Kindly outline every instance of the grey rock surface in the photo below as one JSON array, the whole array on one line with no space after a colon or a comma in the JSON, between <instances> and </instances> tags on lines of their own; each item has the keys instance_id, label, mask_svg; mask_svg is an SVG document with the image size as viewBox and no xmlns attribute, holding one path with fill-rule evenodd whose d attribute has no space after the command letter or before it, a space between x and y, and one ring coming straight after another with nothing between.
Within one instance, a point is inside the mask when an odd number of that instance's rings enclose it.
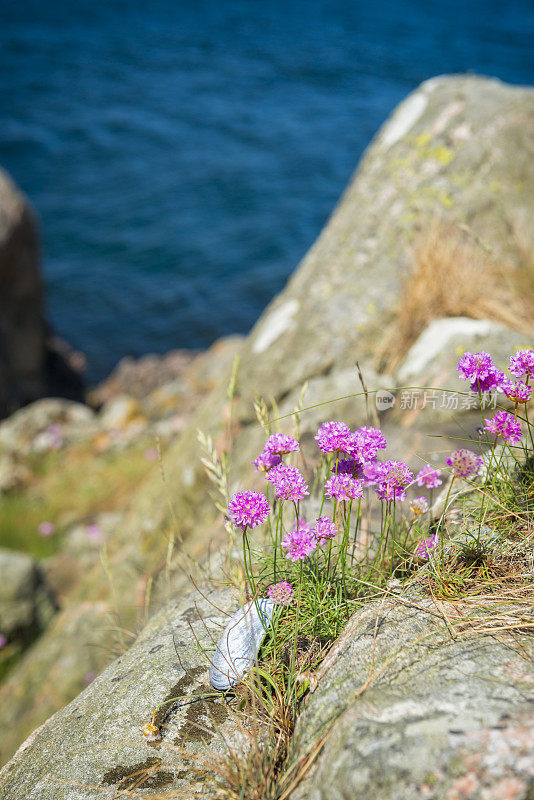
<instances>
[{"instance_id":1,"label":"grey rock surface","mask_svg":"<svg viewBox=\"0 0 534 800\"><path fill-rule=\"evenodd\" d=\"M404 598L375 603L355 614L318 672L319 684L299 718L293 742L292 760L312 751L315 744L325 735L325 744L313 767L291 797L295 800L351 800L362 797L375 800L529 800L534 790L534 671L532 667L533 637L451 635L443 613L454 619L454 605Z\"/></svg>"},{"instance_id":2,"label":"grey rock surface","mask_svg":"<svg viewBox=\"0 0 534 800\"><path fill-rule=\"evenodd\" d=\"M185 790L187 797L211 797L202 770L210 771L214 757L225 752L224 739L237 749L241 746L241 730L234 720L233 712L220 697L188 704L170 714L164 725L162 742L156 746L147 743L141 733L140 726L152 720L155 709L162 706L156 715L156 722L162 721L170 698L214 691L208 683L209 653L229 618L219 608L233 610L237 607L229 591L208 589L204 592L205 598L195 591L170 604L150 621L132 648L117 659L72 702L49 719L34 732L0 773L0 798L13 800L101 800L122 796L143 797Z\"/></svg>"},{"instance_id":3,"label":"grey rock surface","mask_svg":"<svg viewBox=\"0 0 534 800\"><path fill-rule=\"evenodd\" d=\"M522 257L512 231L523 231L534 210L534 166L529 154L534 133L534 91L478 77L445 76L426 81L395 110L368 148L355 175L320 236L290 280L285 290L271 303L251 333L242 352L242 388L255 387L260 393L281 395L314 376L349 367L357 360L373 359L386 322L392 318L402 280L411 265L411 250L416 234L438 216L466 225L493 254L516 268Z\"/></svg>"}]
</instances>

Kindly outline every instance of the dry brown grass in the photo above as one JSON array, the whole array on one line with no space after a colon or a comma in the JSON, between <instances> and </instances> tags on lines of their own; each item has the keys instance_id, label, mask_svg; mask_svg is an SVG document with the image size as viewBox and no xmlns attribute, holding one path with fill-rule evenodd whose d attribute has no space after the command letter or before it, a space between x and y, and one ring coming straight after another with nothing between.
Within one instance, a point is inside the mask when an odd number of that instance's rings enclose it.
<instances>
[{"instance_id":1,"label":"dry brown grass","mask_svg":"<svg viewBox=\"0 0 534 800\"><path fill-rule=\"evenodd\" d=\"M411 346L432 320L445 317L465 316L475 319L490 319L527 335L534 335L534 259L532 251L524 242L517 243L522 263L521 268L515 269L498 261L467 227L435 220L418 236L413 253L413 270L407 277L401 292L398 310L379 347L378 362L382 371L391 372L397 368Z\"/></svg>"}]
</instances>

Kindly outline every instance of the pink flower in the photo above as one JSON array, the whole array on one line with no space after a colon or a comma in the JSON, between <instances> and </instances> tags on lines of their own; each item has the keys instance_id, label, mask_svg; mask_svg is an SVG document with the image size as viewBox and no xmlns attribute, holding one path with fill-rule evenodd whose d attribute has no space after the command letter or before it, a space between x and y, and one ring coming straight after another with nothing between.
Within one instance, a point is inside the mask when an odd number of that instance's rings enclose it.
<instances>
[{"instance_id":1,"label":"pink flower","mask_svg":"<svg viewBox=\"0 0 534 800\"><path fill-rule=\"evenodd\" d=\"M379 462L375 463L367 463L362 466L362 478L364 486L369 486L376 485L381 479L383 472L383 463Z\"/></svg>"},{"instance_id":2,"label":"pink flower","mask_svg":"<svg viewBox=\"0 0 534 800\"><path fill-rule=\"evenodd\" d=\"M411 501L409 506L411 510L415 516L419 516L428 511L429 507L428 501L423 497L417 497Z\"/></svg>"},{"instance_id":3,"label":"pink flower","mask_svg":"<svg viewBox=\"0 0 534 800\"><path fill-rule=\"evenodd\" d=\"M8 642L7 637L3 634L0 633L0 649L2 649L6 646Z\"/></svg>"},{"instance_id":4,"label":"pink flower","mask_svg":"<svg viewBox=\"0 0 534 800\"><path fill-rule=\"evenodd\" d=\"M338 530L334 522L327 517L321 517L316 520L315 533L317 539L317 543L319 546L325 543L325 542L334 538L338 532Z\"/></svg>"},{"instance_id":5,"label":"pink flower","mask_svg":"<svg viewBox=\"0 0 534 800\"><path fill-rule=\"evenodd\" d=\"M490 433L503 439L507 442L514 445L520 442L522 433L520 424L513 415L504 411L497 411L493 419L485 419L486 424L484 429Z\"/></svg>"},{"instance_id":6,"label":"pink flower","mask_svg":"<svg viewBox=\"0 0 534 800\"><path fill-rule=\"evenodd\" d=\"M331 476L325 483L325 493L329 496L341 501L348 501L357 499L363 497L363 491L362 482L345 473Z\"/></svg>"},{"instance_id":7,"label":"pink flower","mask_svg":"<svg viewBox=\"0 0 534 800\"><path fill-rule=\"evenodd\" d=\"M398 500L402 501L406 499L406 495L405 488L414 481L414 476L410 469L404 462L391 460L381 464L381 471L376 492L379 497L387 501Z\"/></svg>"},{"instance_id":8,"label":"pink flower","mask_svg":"<svg viewBox=\"0 0 534 800\"><path fill-rule=\"evenodd\" d=\"M49 536L54 533L56 529L54 524L48 521L44 521L39 524L37 529L39 534L42 536Z\"/></svg>"},{"instance_id":9,"label":"pink flower","mask_svg":"<svg viewBox=\"0 0 534 800\"><path fill-rule=\"evenodd\" d=\"M317 547L317 542L313 529L304 523L299 528L295 527L292 531L288 532L281 543L281 547L287 551L286 558L294 562L302 560L311 554Z\"/></svg>"},{"instance_id":10,"label":"pink flower","mask_svg":"<svg viewBox=\"0 0 534 800\"><path fill-rule=\"evenodd\" d=\"M533 388L520 381L514 382L515 381L506 380L503 385L503 389L508 398L512 400L514 403L523 404L529 401Z\"/></svg>"},{"instance_id":11,"label":"pink flower","mask_svg":"<svg viewBox=\"0 0 534 800\"><path fill-rule=\"evenodd\" d=\"M431 466L432 465L426 464L419 472L416 477L416 482L419 487L425 486L429 488L436 488L444 482L441 479L442 471Z\"/></svg>"},{"instance_id":12,"label":"pink flower","mask_svg":"<svg viewBox=\"0 0 534 800\"><path fill-rule=\"evenodd\" d=\"M377 428L368 426L363 426L351 434L348 453L353 457L364 463L376 460L378 450L387 448L387 442L381 430Z\"/></svg>"},{"instance_id":13,"label":"pink flower","mask_svg":"<svg viewBox=\"0 0 534 800\"><path fill-rule=\"evenodd\" d=\"M157 449L153 447L148 447L144 452L144 457L146 460L154 462L154 461L158 460L158 451Z\"/></svg>"},{"instance_id":14,"label":"pink flower","mask_svg":"<svg viewBox=\"0 0 534 800\"><path fill-rule=\"evenodd\" d=\"M451 471L455 477L467 478L478 475L483 462L481 458L471 451L466 449L459 449L453 452L446 460L446 463L451 467Z\"/></svg>"},{"instance_id":15,"label":"pink flower","mask_svg":"<svg viewBox=\"0 0 534 800\"><path fill-rule=\"evenodd\" d=\"M470 384L471 390L478 393L493 390L491 389L500 390L505 379L503 374L494 364L489 353L484 351L475 354L467 352L460 358L457 369L461 378L467 380Z\"/></svg>"},{"instance_id":16,"label":"pink flower","mask_svg":"<svg viewBox=\"0 0 534 800\"><path fill-rule=\"evenodd\" d=\"M290 500L296 502L309 494L308 486L304 478L296 467L284 464L280 464L269 471L267 475L267 480L272 483L275 489L276 498L282 500Z\"/></svg>"},{"instance_id":17,"label":"pink flower","mask_svg":"<svg viewBox=\"0 0 534 800\"><path fill-rule=\"evenodd\" d=\"M253 491L246 491L235 494L230 501L228 507L228 518L235 526L244 530L248 527L253 528L264 523L269 515L270 508L266 497L261 493Z\"/></svg>"},{"instance_id":18,"label":"pink flower","mask_svg":"<svg viewBox=\"0 0 534 800\"><path fill-rule=\"evenodd\" d=\"M86 525L85 532L88 539L96 543L102 542L104 537L102 529L98 525L94 524Z\"/></svg>"},{"instance_id":19,"label":"pink flower","mask_svg":"<svg viewBox=\"0 0 534 800\"><path fill-rule=\"evenodd\" d=\"M278 605L287 606L291 603L294 595L293 587L286 581L284 580L276 584L270 586L267 590L267 594L270 599Z\"/></svg>"},{"instance_id":20,"label":"pink flower","mask_svg":"<svg viewBox=\"0 0 534 800\"><path fill-rule=\"evenodd\" d=\"M264 447L264 452L281 455L293 452L298 451L300 446L297 440L292 436L279 433L275 433L268 438Z\"/></svg>"},{"instance_id":21,"label":"pink flower","mask_svg":"<svg viewBox=\"0 0 534 800\"><path fill-rule=\"evenodd\" d=\"M57 424L52 424L47 427L46 432L49 437L50 447L53 449L61 449L64 443L63 432L61 425Z\"/></svg>"},{"instance_id":22,"label":"pink flower","mask_svg":"<svg viewBox=\"0 0 534 800\"><path fill-rule=\"evenodd\" d=\"M86 673L83 680L84 685L87 686L91 683L92 683L96 676L96 673L91 671L91 672Z\"/></svg>"},{"instance_id":23,"label":"pink flower","mask_svg":"<svg viewBox=\"0 0 534 800\"><path fill-rule=\"evenodd\" d=\"M428 560L431 551L435 549L439 543L439 536L436 532L427 538L421 540L421 542L417 546L414 551L415 555L424 560Z\"/></svg>"},{"instance_id":24,"label":"pink flower","mask_svg":"<svg viewBox=\"0 0 534 800\"><path fill-rule=\"evenodd\" d=\"M350 428L342 422L334 421L327 421L322 424L314 438L317 442L319 449L324 453L333 453L337 451L348 453L348 451L351 434Z\"/></svg>"},{"instance_id":25,"label":"pink flower","mask_svg":"<svg viewBox=\"0 0 534 800\"><path fill-rule=\"evenodd\" d=\"M267 472L277 465L281 463L282 460L280 455L268 452L264 450L253 463L256 468L256 471L262 471Z\"/></svg>"},{"instance_id":26,"label":"pink flower","mask_svg":"<svg viewBox=\"0 0 534 800\"><path fill-rule=\"evenodd\" d=\"M534 350L530 348L518 350L516 354L511 356L510 359L509 370L515 377L520 378L527 374L527 378L534 375Z\"/></svg>"}]
</instances>

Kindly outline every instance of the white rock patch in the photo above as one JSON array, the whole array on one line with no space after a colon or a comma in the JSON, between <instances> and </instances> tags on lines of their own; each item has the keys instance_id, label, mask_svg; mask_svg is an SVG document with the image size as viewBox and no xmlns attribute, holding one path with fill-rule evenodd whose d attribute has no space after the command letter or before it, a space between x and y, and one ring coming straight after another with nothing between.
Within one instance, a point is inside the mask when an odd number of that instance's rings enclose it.
<instances>
[{"instance_id":1,"label":"white rock patch","mask_svg":"<svg viewBox=\"0 0 534 800\"><path fill-rule=\"evenodd\" d=\"M459 336L469 342L476 337L487 337L493 332L499 329L498 325L488 320L475 320L465 317L456 317L435 320L425 329L410 349L396 376L401 383L406 383L414 376L418 376L424 373L428 366L444 351L453 350L452 341Z\"/></svg>"},{"instance_id":2,"label":"white rock patch","mask_svg":"<svg viewBox=\"0 0 534 800\"><path fill-rule=\"evenodd\" d=\"M299 308L299 302L296 300L289 300L273 311L267 317L261 324L260 329L252 348L253 352L257 354L263 353L267 349L287 330L291 323L293 317Z\"/></svg>"},{"instance_id":3,"label":"white rock patch","mask_svg":"<svg viewBox=\"0 0 534 800\"><path fill-rule=\"evenodd\" d=\"M382 134L382 142L387 149L405 136L426 109L428 102L427 96L421 92L418 92L409 97L399 108L385 128Z\"/></svg>"}]
</instances>

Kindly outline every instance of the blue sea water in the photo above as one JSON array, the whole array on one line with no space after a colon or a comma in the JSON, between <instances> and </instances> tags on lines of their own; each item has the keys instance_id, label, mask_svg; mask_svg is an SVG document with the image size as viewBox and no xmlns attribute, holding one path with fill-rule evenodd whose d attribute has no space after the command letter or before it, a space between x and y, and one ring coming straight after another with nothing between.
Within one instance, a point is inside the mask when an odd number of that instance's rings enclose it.
<instances>
[{"instance_id":1,"label":"blue sea water","mask_svg":"<svg viewBox=\"0 0 534 800\"><path fill-rule=\"evenodd\" d=\"M103 377L123 355L163 352L176 347L205 347L222 334L247 331L314 241L370 139L395 105L423 79L440 73L473 71L516 83L534 83L534 6L532 0L404 0L324 0L17 0L0 0L0 162L29 195L41 219L49 317L59 333L89 356L91 380Z\"/></svg>"}]
</instances>

